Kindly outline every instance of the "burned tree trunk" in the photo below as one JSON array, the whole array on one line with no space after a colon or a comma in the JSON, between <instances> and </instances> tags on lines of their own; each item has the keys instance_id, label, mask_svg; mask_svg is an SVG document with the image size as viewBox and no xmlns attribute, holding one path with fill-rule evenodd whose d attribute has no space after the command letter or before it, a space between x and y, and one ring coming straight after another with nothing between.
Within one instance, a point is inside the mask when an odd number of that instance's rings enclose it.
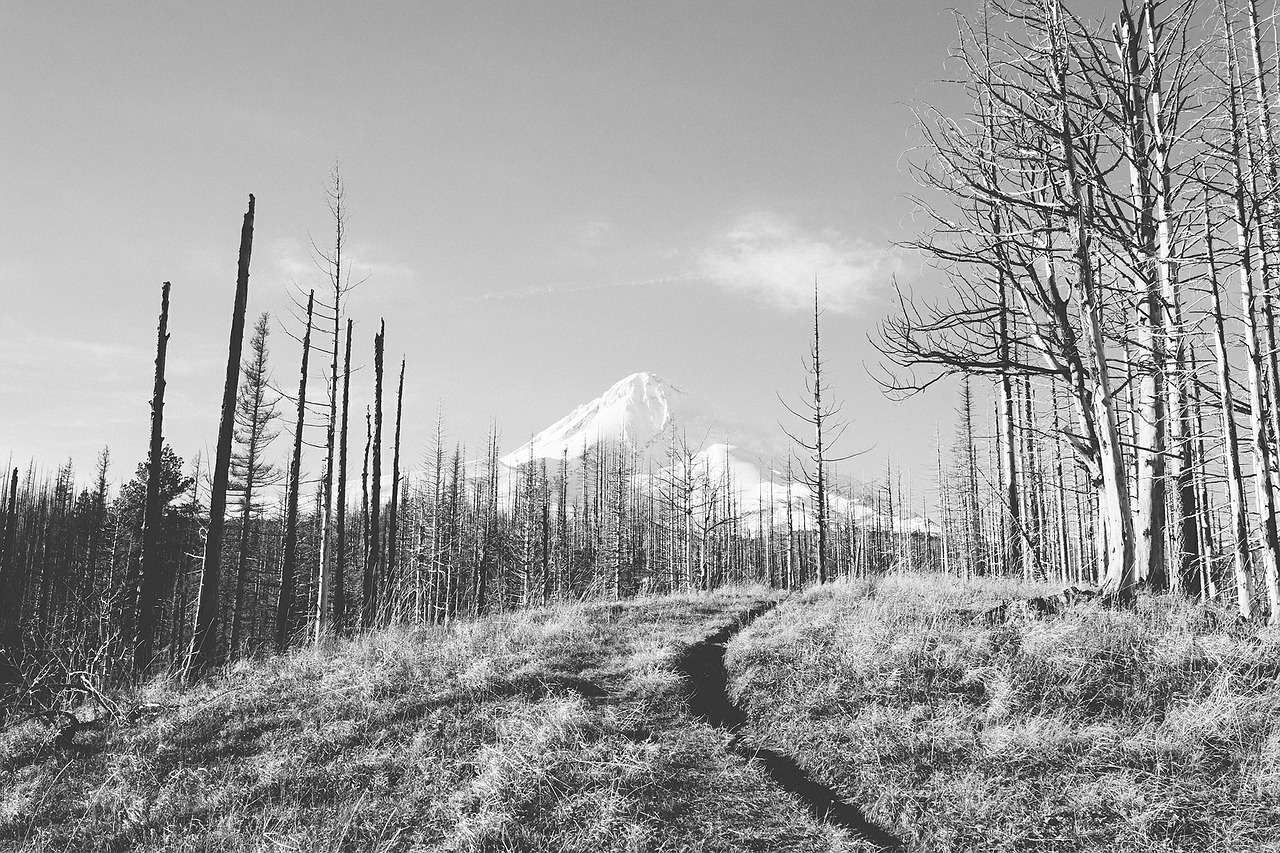
<instances>
[{"instance_id":1,"label":"burned tree trunk","mask_svg":"<svg viewBox=\"0 0 1280 853\"><path fill-rule=\"evenodd\" d=\"M396 566L398 542L400 458L401 424L405 369L405 362L402 358L397 395L397 405L393 444L393 474L388 521L387 550L384 589L384 603L389 607L392 603L393 588L396 581Z\"/></svg>"},{"instance_id":2,"label":"burned tree trunk","mask_svg":"<svg viewBox=\"0 0 1280 853\"><path fill-rule=\"evenodd\" d=\"M380 504L383 366L385 321L375 339L375 389L374 422L372 440L372 468L370 478L370 490L367 550L364 579L364 596L362 618L362 626L367 629L375 624L378 605L378 581L380 573L381 544L380 537Z\"/></svg>"},{"instance_id":3,"label":"burned tree trunk","mask_svg":"<svg viewBox=\"0 0 1280 853\"><path fill-rule=\"evenodd\" d=\"M164 508L161 499L163 436L163 412L165 388L165 363L169 336L167 331L170 283L163 282L162 299L158 328L148 461L148 474L142 531L142 545L136 603L133 644L133 670L135 678L142 678L153 661L157 610L161 589L160 527Z\"/></svg>"},{"instance_id":4,"label":"burned tree trunk","mask_svg":"<svg viewBox=\"0 0 1280 853\"><path fill-rule=\"evenodd\" d=\"M336 510L336 561L332 591L332 620L335 633L343 634L346 617L346 596L345 581L346 559L346 503L348 444L350 363L351 354L352 321L347 321L343 374L342 409L339 444L339 456Z\"/></svg>"},{"instance_id":5,"label":"burned tree trunk","mask_svg":"<svg viewBox=\"0 0 1280 853\"><path fill-rule=\"evenodd\" d=\"M1227 469L1227 483L1231 514L1231 541L1237 602L1240 615L1247 619L1252 617L1252 596L1249 588L1251 553L1249 542L1249 531L1240 458L1240 444L1235 419L1234 404L1214 246L1213 230L1206 193L1205 211L1206 241L1209 276L1209 287L1213 301L1216 364Z\"/></svg>"},{"instance_id":6,"label":"burned tree trunk","mask_svg":"<svg viewBox=\"0 0 1280 853\"><path fill-rule=\"evenodd\" d=\"M276 649L282 651L287 648L290 636L295 594L298 532L298 509L300 480L302 439L305 422L307 381L314 303L314 290L308 296L306 330L304 335L293 449L286 502L285 535L281 568L278 604L276 611Z\"/></svg>"},{"instance_id":7,"label":"burned tree trunk","mask_svg":"<svg viewBox=\"0 0 1280 853\"><path fill-rule=\"evenodd\" d=\"M218 634L217 627L219 612L219 585L226 503L235 417L235 409L244 332L250 259L252 250L255 198L250 193L248 208L243 220L239 252L237 280L231 327L221 418L210 500L209 521L205 546L198 602L191 647L186 661L185 676L188 680L197 677L214 661Z\"/></svg>"}]
</instances>

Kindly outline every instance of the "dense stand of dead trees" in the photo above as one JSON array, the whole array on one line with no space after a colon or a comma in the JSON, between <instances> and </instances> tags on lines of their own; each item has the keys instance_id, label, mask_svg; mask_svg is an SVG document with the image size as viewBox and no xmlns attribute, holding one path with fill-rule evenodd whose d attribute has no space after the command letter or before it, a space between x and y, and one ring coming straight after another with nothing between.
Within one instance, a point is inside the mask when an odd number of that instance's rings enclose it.
<instances>
[{"instance_id":1,"label":"dense stand of dead trees","mask_svg":"<svg viewBox=\"0 0 1280 853\"><path fill-rule=\"evenodd\" d=\"M164 443L163 418L170 286L162 291L148 460L113 498L105 451L89 487L78 490L70 463L51 477L12 470L0 491L0 644L7 658L55 653L106 679L134 678L167 666L197 674L217 662L389 623L435 624L559 600L707 588L743 580L787 587L903 566L1097 583L1121 602L1140 585L1232 600L1242 616L1279 615L1280 372L1273 305L1280 238L1280 159L1272 118L1277 52L1254 0L1117 2L1113 24L1077 17L1063 0L988 0L978 25L962 18L956 57L973 108L963 117L921 110L920 207L935 227L914 243L948 273L954 292L939 303L904 296L880 333L881 348L898 369L885 380L895 392L917 392L950 375L963 380L950 463L938 458L937 527L910 532L911 481L890 467L879 487L855 504L828 487L833 408L824 393L815 309L810 400L801 411L812 467L797 476L788 460L784 502L768 499L748 513L735 486L673 429L667 458L656 461L624 446L598 443L579 457L500 464L496 428L478 461L444 441L442 423L422 464L403 467L405 361L397 382L388 499L383 492L385 327L361 340L346 309L351 288L344 189L336 171L330 190L334 248L317 252L326 287L306 299L296 397L273 385L267 360L268 320L262 316L240 366L253 209L245 217L218 449L209 490ZM352 350L373 363L358 498L350 493ZM287 467L279 472L265 460L285 402L295 405ZM323 429L321 475L307 480L307 435ZM313 357L324 368L324 393L308 392Z\"/></svg>"},{"instance_id":2,"label":"dense stand of dead trees","mask_svg":"<svg viewBox=\"0 0 1280 853\"><path fill-rule=\"evenodd\" d=\"M580 459L540 460L510 470L498 461L496 439L479 461L468 461L464 447L446 447L439 436L426 460L398 480L394 521L389 500L380 522L381 556L371 554L373 509L348 508L335 531L335 567L322 637L394 623L439 624L559 601L712 588L742 581L795 589L829 576L878 573L897 566L942 566L939 538L911 530L900 484L863 497L859 507L875 506L878 520L869 522L849 508L829 511L827 554L820 568L811 494L798 492L785 506L746 512L733 482L689 453L690 466L641 475L641 458L633 449L601 442ZM206 623L206 666L315 640L319 577L290 568L314 563L322 546L323 495L292 505L298 479L285 478L283 499L272 508L262 487L279 480L268 464L248 468L254 421L239 420L236 436L239 460L230 479L236 511L228 515L216 622L198 618L199 602L211 587L201 581L210 494L166 445L156 482L160 514L151 535L154 607L148 621L149 659L141 670L132 655L137 646L138 579L150 467L145 462L114 499L109 492L109 455L103 454L92 485L77 492L70 463L47 482L35 468L13 477L0 509L4 595L0 616L8 656L56 656L108 683L163 669L190 671L190 652L200 641L192 627ZM375 571L373 602L365 602L364 577ZM258 443L270 435L271 416L259 419ZM241 413L253 411L255 393L241 394ZM252 377L259 347L253 344L244 373Z\"/></svg>"},{"instance_id":3,"label":"dense stand of dead trees","mask_svg":"<svg viewBox=\"0 0 1280 853\"><path fill-rule=\"evenodd\" d=\"M513 468L500 462L496 427L477 462L460 446L446 447L439 421L432 452L412 474L402 465L407 364L402 358L395 392L389 499L383 493L385 323L372 338L373 402L367 412L359 507L348 495L353 347L361 347L343 304L352 286L343 251L346 225L343 188L335 172L329 200L337 232L333 253L318 252L332 302L325 305L312 290L301 308L297 394L286 394L273 382L269 358L270 316L260 315L244 352L255 205L252 195L243 220L216 456L207 479L198 459L189 471L164 441L165 374L171 287L162 287L148 458L114 498L110 493L110 454L103 450L91 486L78 491L70 462L50 480L32 467L24 479L13 469L0 500L0 676L48 658L105 682L137 679L164 668L195 678L221 662L398 621L427 625L586 596L621 598L641 592L706 589L749 580L789 587L940 558L932 536L907 534L900 496L897 522L868 527L844 498L833 510L830 444L839 435L821 369L816 299L806 420L816 436L804 485L788 480L786 509L746 511L734 483L687 439L672 440L669 459L655 459L631 448L600 441L577 459L533 459ZM292 403L290 443L283 472L269 461L269 446L283 430L281 406ZM323 452L322 473L311 501L306 489L308 449ZM324 356L326 391L317 404L311 369ZM886 516L895 517L891 485ZM307 441L323 429L323 444Z\"/></svg>"},{"instance_id":4,"label":"dense stand of dead trees","mask_svg":"<svg viewBox=\"0 0 1280 853\"><path fill-rule=\"evenodd\" d=\"M966 569L1096 580L1118 601L1128 600L1140 584L1201 597L1228 596L1246 618L1260 608L1279 621L1276 442L1280 425L1280 388L1275 325L1278 163L1272 113L1276 91L1275 21L1263 21L1257 0L1116 0L1107 22L1078 16L1064 0L988 0L976 23L959 16L958 68L972 107L962 116L922 108L916 173L924 190L917 202L933 228L914 243L947 273L954 294L931 303L903 294L896 312L881 326L880 347L894 364L885 383L897 393L919 392L947 375L965 377L956 462L946 479L949 543ZM970 377L994 378L992 418L975 417ZM995 462L984 463L975 447L981 434L993 436Z\"/></svg>"}]
</instances>

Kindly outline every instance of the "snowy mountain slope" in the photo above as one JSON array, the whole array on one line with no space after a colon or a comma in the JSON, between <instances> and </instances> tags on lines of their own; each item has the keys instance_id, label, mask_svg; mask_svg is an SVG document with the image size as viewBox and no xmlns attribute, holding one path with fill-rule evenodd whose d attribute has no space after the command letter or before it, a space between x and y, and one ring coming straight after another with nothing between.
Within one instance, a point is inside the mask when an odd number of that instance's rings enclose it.
<instances>
[{"instance_id":1,"label":"snowy mountain slope","mask_svg":"<svg viewBox=\"0 0 1280 853\"><path fill-rule=\"evenodd\" d=\"M501 459L508 467L517 467L533 459L558 459L567 451L570 460L579 458L600 442L620 442L652 457L661 458L684 444L696 449L710 442L731 440L763 457L774 456L785 460L787 446L767 431L733 417L714 405L695 397L682 387L646 371L629 375L606 390L600 397L578 407L570 414L539 433L529 442Z\"/></svg>"},{"instance_id":2,"label":"snowy mountain slope","mask_svg":"<svg viewBox=\"0 0 1280 853\"><path fill-rule=\"evenodd\" d=\"M504 501L511 499L520 468L535 461L578 460L601 443L620 443L638 452L637 479L652 488L668 491L677 488L692 490L692 502L705 507L729 497L746 527L759 530L770 524L785 525L789 505L792 523L798 529L812 528L817 505L811 487L786 476L789 445L780 429L769 431L741 419L654 374L641 372L625 377L595 399L581 406L502 458L498 485ZM827 495L831 517L853 518L865 524L889 524L888 519L877 519L873 509L833 491ZM922 518L901 519L896 526L917 532L932 529Z\"/></svg>"}]
</instances>

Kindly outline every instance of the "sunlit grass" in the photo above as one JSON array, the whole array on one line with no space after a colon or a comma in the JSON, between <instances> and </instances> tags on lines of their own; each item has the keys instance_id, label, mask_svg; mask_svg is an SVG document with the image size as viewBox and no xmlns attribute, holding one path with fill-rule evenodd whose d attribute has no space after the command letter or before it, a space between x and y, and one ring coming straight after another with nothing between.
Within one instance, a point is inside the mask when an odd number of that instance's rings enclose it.
<instances>
[{"instance_id":1,"label":"sunlit grass","mask_svg":"<svg viewBox=\"0 0 1280 853\"><path fill-rule=\"evenodd\" d=\"M762 589L735 589L704 595L638 599L617 604L566 605L425 631L388 630L240 665L187 692L162 679L121 700L140 715L137 723L110 728L80 757L50 749L49 732L36 722L0 735L0 849L25 851L212 850L386 851L433 850L851 850L770 787L760 774L724 751L722 734L687 716L678 679L668 666L682 645L700 638L770 594Z\"/></svg>"},{"instance_id":2,"label":"sunlit grass","mask_svg":"<svg viewBox=\"0 0 1280 853\"><path fill-rule=\"evenodd\" d=\"M1232 851L1280 849L1275 830L1280 822L1280 632L1235 626L1229 613L1161 597L1143 597L1132 612L1079 603L1059 616L1041 618L1015 606L1007 623L995 624L976 616L1005 598L1044 594L1043 589L924 576L900 576L879 583L834 584L789 602L748 628L730 648L727 660L739 699L753 722L749 738L786 751L921 850Z\"/></svg>"}]
</instances>

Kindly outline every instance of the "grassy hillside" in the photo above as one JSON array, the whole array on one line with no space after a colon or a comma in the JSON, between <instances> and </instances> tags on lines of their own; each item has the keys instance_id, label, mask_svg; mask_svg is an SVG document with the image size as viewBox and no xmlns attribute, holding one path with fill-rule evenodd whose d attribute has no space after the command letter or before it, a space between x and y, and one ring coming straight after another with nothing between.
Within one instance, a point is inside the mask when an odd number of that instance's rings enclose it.
<instances>
[{"instance_id":1,"label":"grassy hillside","mask_svg":"<svg viewBox=\"0 0 1280 853\"><path fill-rule=\"evenodd\" d=\"M1280 851L1280 632L1235 626L1229 613L1148 596L1132 613L1076 604L1059 616L1038 617L1016 606L994 625L979 614L1003 598L1044 593L998 583L966 585L938 577L902 577L873 584L835 584L792 599L745 630L728 649L733 694L749 720L742 739L790 754L812 775L862 807L870 818L922 851Z\"/></svg>"},{"instance_id":2,"label":"grassy hillside","mask_svg":"<svg viewBox=\"0 0 1280 853\"><path fill-rule=\"evenodd\" d=\"M559 607L424 632L388 631L238 667L188 692L162 680L120 700L133 718L60 749L41 723L0 733L0 850L595 851L870 851L861 831L917 851L1280 851L1280 632L1236 625L1227 613L1146 597L1134 611L1112 611L1081 603L1050 617L998 603L1045 590L922 576L830 585L788 598L734 635L736 619L776 599L765 589Z\"/></svg>"},{"instance_id":3,"label":"grassy hillside","mask_svg":"<svg viewBox=\"0 0 1280 853\"><path fill-rule=\"evenodd\" d=\"M37 723L0 735L0 850L113 850L458 850L860 850L820 824L724 747L724 735L689 716L671 659L681 646L700 638L771 595L759 589L532 611L440 631L380 634L247 665L188 692L158 682L124 701L138 715L136 723L112 728L75 753L49 748L50 732Z\"/></svg>"}]
</instances>

